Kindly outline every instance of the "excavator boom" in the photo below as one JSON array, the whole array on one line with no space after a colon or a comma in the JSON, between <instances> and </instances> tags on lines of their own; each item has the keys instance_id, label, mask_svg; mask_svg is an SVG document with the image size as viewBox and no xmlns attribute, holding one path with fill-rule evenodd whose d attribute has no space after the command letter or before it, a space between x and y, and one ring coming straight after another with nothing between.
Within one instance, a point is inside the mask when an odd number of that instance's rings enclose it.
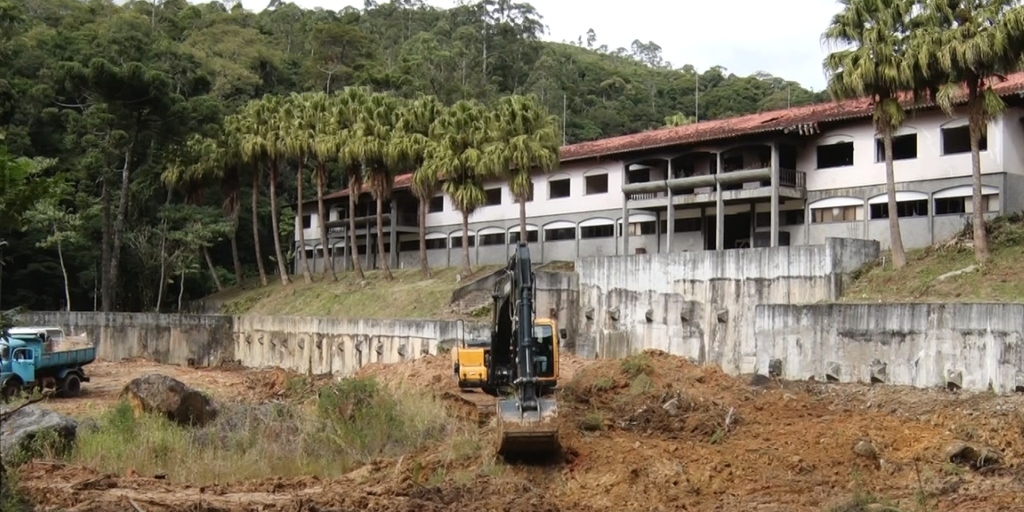
<instances>
[{"instance_id":1,"label":"excavator boom","mask_svg":"<svg viewBox=\"0 0 1024 512\"><path fill-rule=\"evenodd\" d=\"M534 289L532 265L528 245L520 241L508 263L505 276L496 284L494 296L495 303L492 337L492 357L506 360L511 396L501 397L497 403L497 415L500 437L498 453L506 457L547 455L556 452L559 446L557 422L557 404L550 392L552 387L543 381L537 370L539 366L554 364L540 349L541 341L535 338ZM550 353L557 358L557 347L551 347Z\"/></svg>"}]
</instances>

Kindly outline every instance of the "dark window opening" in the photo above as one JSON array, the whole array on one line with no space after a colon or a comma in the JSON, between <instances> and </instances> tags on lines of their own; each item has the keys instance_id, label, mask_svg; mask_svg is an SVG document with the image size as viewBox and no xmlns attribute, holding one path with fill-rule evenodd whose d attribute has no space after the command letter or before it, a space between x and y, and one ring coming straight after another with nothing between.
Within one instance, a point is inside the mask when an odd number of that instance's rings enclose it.
<instances>
[{"instance_id":1,"label":"dark window opening","mask_svg":"<svg viewBox=\"0 0 1024 512\"><path fill-rule=\"evenodd\" d=\"M312 226L312 215L303 215L302 219L303 229L310 229Z\"/></svg>"},{"instance_id":2,"label":"dark window opening","mask_svg":"<svg viewBox=\"0 0 1024 512\"><path fill-rule=\"evenodd\" d=\"M419 250L419 240L404 240L399 242L399 252L415 252Z\"/></svg>"},{"instance_id":3,"label":"dark window opening","mask_svg":"<svg viewBox=\"0 0 1024 512\"><path fill-rule=\"evenodd\" d=\"M544 235L545 241L552 241L573 240L575 239L576 229L572 226L567 228L563 228L545 229Z\"/></svg>"},{"instance_id":4,"label":"dark window opening","mask_svg":"<svg viewBox=\"0 0 1024 512\"><path fill-rule=\"evenodd\" d=\"M952 198L943 198L935 199L934 211L934 215L962 214L966 213L966 209L967 197L954 197Z\"/></svg>"},{"instance_id":5,"label":"dark window opening","mask_svg":"<svg viewBox=\"0 0 1024 512\"><path fill-rule=\"evenodd\" d=\"M674 232L701 232L702 220L699 218L683 218L681 219L676 219L674 223Z\"/></svg>"},{"instance_id":6,"label":"dark window opening","mask_svg":"<svg viewBox=\"0 0 1024 512\"><path fill-rule=\"evenodd\" d=\"M551 199L569 197L570 195L570 179L567 178L549 181L549 198Z\"/></svg>"},{"instance_id":7,"label":"dark window opening","mask_svg":"<svg viewBox=\"0 0 1024 512\"><path fill-rule=\"evenodd\" d=\"M608 193L608 174L601 174L599 175L588 176L585 178L586 186L586 195Z\"/></svg>"},{"instance_id":8,"label":"dark window opening","mask_svg":"<svg viewBox=\"0 0 1024 512\"><path fill-rule=\"evenodd\" d=\"M426 245L428 250L441 249L447 249L447 240L443 238L435 238L433 239L426 239Z\"/></svg>"},{"instance_id":9,"label":"dark window opening","mask_svg":"<svg viewBox=\"0 0 1024 512\"><path fill-rule=\"evenodd\" d=\"M485 189L485 201L484 206L496 206L502 204L502 192L501 188L494 188L490 189Z\"/></svg>"},{"instance_id":10,"label":"dark window opening","mask_svg":"<svg viewBox=\"0 0 1024 512\"><path fill-rule=\"evenodd\" d=\"M504 245L506 237L504 233L496 233L492 234L480 235L480 241L479 246Z\"/></svg>"},{"instance_id":11,"label":"dark window opening","mask_svg":"<svg viewBox=\"0 0 1024 512\"><path fill-rule=\"evenodd\" d=\"M651 235L656 234L658 225L655 221L645 221L641 222L630 222L629 226L630 226L629 232L630 236Z\"/></svg>"},{"instance_id":12,"label":"dark window opening","mask_svg":"<svg viewBox=\"0 0 1024 512\"><path fill-rule=\"evenodd\" d=\"M630 170L628 174L628 183L645 183L650 182L650 168L641 168L639 169Z\"/></svg>"},{"instance_id":13,"label":"dark window opening","mask_svg":"<svg viewBox=\"0 0 1024 512\"><path fill-rule=\"evenodd\" d=\"M742 154L738 155L731 155L723 158L723 166L724 172L730 172L743 169L744 163L744 159Z\"/></svg>"},{"instance_id":14,"label":"dark window opening","mask_svg":"<svg viewBox=\"0 0 1024 512\"><path fill-rule=\"evenodd\" d=\"M780 168L784 169L797 170L798 153L796 147L788 144L779 144L779 160Z\"/></svg>"},{"instance_id":15,"label":"dark window opening","mask_svg":"<svg viewBox=\"0 0 1024 512\"><path fill-rule=\"evenodd\" d=\"M586 239L605 238L614 237L615 233L613 224L609 224L605 225L580 227L580 239Z\"/></svg>"},{"instance_id":16,"label":"dark window opening","mask_svg":"<svg viewBox=\"0 0 1024 512\"><path fill-rule=\"evenodd\" d=\"M907 134L893 137L892 144L893 161L899 160L912 159L917 158L918 149L917 140L917 134ZM876 162L885 162L884 141L880 138L876 138Z\"/></svg>"},{"instance_id":17,"label":"dark window opening","mask_svg":"<svg viewBox=\"0 0 1024 512\"><path fill-rule=\"evenodd\" d=\"M451 237L451 248L462 248L462 235L459 235ZM469 235L468 240L468 247L475 247L475 235Z\"/></svg>"},{"instance_id":18,"label":"dark window opening","mask_svg":"<svg viewBox=\"0 0 1024 512\"><path fill-rule=\"evenodd\" d=\"M852 142L841 142L833 144L817 146L817 168L820 169L850 166L854 165L854 147Z\"/></svg>"},{"instance_id":19,"label":"dark window opening","mask_svg":"<svg viewBox=\"0 0 1024 512\"><path fill-rule=\"evenodd\" d=\"M512 232L510 232L508 238L509 240L509 244L518 244L520 240L520 232L518 228L514 228ZM540 233L536 230L527 230L527 243L533 243L538 241L538 235Z\"/></svg>"},{"instance_id":20,"label":"dark window opening","mask_svg":"<svg viewBox=\"0 0 1024 512\"><path fill-rule=\"evenodd\" d=\"M863 207L859 206L846 206L844 207L820 208L812 210L812 223L819 223L846 222L851 222L859 220L857 217L858 211Z\"/></svg>"},{"instance_id":21,"label":"dark window opening","mask_svg":"<svg viewBox=\"0 0 1024 512\"><path fill-rule=\"evenodd\" d=\"M779 212L779 226L785 226L800 225L804 224L806 215L802 208L797 210L783 210ZM756 228L770 228L771 224L771 212L758 212L755 218Z\"/></svg>"},{"instance_id":22,"label":"dark window opening","mask_svg":"<svg viewBox=\"0 0 1024 512\"><path fill-rule=\"evenodd\" d=\"M427 209L428 213L435 213L442 212L444 208L444 196L436 196L429 200Z\"/></svg>"},{"instance_id":23,"label":"dark window opening","mask_svg":"<svg viewBox=\"0 0 1024 512\"><path fill-rule=\"evenodd\" d=\"M964 126L953 128L945 128L941 130L943 155L970 153L971 149L970 140L969 126ZM979 145L980 151L987 151L987 134L980 136Z\"/></svg>"},{"instance_id":24,"label":"dark window opening","mask_svg":"<svg viewBox=\"0 0 1024 512\"><path fill-rule=\"evenodd\" d=\"M924 199L920 200L897 202L897 213L898 217L920 217L928 215L928 201ZM870 210L870 219L885 219L889 218L888 203L872 204Z\"/></svg>"}]
</instances>

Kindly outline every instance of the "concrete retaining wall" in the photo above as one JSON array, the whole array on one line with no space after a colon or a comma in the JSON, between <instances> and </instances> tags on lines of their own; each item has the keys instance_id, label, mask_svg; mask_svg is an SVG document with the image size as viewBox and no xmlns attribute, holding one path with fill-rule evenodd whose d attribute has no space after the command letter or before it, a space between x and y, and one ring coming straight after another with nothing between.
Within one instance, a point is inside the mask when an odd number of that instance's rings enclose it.
<instances>
[{"instance_id":1,"label":"concrete retaining wall","mask_svg":"<svg viewBox=\"0 0 1024 512\"><path fill-rule=\"evenodd\" d=\"M778 359L784 379L801 379L836 380L842 382L882 382L920 387L943 386L950 380L963 389L980 391L989 389L1001 393L1024 390L1024 304L823 304L819 305L757 305L754 322L757 345L757 369L767 375L771 359Z\"/></svg>"},{"instance_id":2,"label":"concrete retaining wall","mask_svg":"<svg viewBox=\"0 0 1024 512\"><path fill-rule=\"evenodd\" d=\"M729 373L750 373L756 370L757 354L752 317L756 305L775 303L811 303L834 300L841 294L844 275L877 258L880 246L875 241L852 239L829 239L822 245L739 250L665 253L580 259L576 264L579 281L580 316L575 330L579 335L576 352L585 357L619 357L652 348L687 357L702 363L716 363Z\"/></svg>"},{"instance_id":3,"label":"concrete retaining wall","mask_svg":"<svg viewBox=\"0 0 1024 512\"><path fill-rule=\"evenodd\" d=\"M438 353L438 348L452 345L464 335L467 339L490 336L487 325L466 322L423 320L349 320L332 318L150 314L144 313L29 312L18 315L18 325L62 326L68 334L83 334L97 343L98 358L113 361L141 356L164 364L214 366L224 361L237 360L247 367L279 366L293 371L346 375L371 362L392 363Z\"/></svg>"}]
</instances>

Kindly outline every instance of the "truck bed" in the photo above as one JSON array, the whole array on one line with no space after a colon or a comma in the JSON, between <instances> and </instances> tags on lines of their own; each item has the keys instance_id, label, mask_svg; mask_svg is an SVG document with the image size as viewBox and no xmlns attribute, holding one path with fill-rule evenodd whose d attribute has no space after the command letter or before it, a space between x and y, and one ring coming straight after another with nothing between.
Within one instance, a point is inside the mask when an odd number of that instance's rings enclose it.
<instances>
[{"instance_id":1,"label":"truck bed","mask_svg":"<svg viewBox=\"0 0 1024 512\"><path fill-rule=\"evenodd\" d=\"M62 366L80 366L92 363L96 358L96 347L86 347L61 351L44 353L40 355L37 369L48 368Z\"/></svg>"}]
</instances>

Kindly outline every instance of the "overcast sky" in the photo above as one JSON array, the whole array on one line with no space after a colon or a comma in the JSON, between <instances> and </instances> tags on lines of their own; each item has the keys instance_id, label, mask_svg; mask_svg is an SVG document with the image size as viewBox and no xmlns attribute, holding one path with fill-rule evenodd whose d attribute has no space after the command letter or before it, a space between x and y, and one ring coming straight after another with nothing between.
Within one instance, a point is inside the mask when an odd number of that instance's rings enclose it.
<instances>
[{"instance_id":1,"label":"overcast sky","mask_svg":"<svg viewBox=\"0 0 1024 512\"><path fill-rule=\"evenodd\" d=\"M606 44L612 49L619 47L629 48L633 40L652 41L661 46L664 59L679 67L689 63L701 70L720 64L729 72L744 75L763 71L798 82L815 90L824 90L825 81L821 65L826 52L819 39L831 17L840 8L837 0L787 0L783 2L759 0L527 0L539 11L548 30L543 39L555 41L575 40L593 27L597 37L597 45ZM362 8L364 0L291 0L305 8L320 7L336 11L348 5ZM241 0L247 10L260 11L267 5L268 0ZM444 8L454 6L454 0L425 0L429 4Z\"/></svg>"}]
</instances>

